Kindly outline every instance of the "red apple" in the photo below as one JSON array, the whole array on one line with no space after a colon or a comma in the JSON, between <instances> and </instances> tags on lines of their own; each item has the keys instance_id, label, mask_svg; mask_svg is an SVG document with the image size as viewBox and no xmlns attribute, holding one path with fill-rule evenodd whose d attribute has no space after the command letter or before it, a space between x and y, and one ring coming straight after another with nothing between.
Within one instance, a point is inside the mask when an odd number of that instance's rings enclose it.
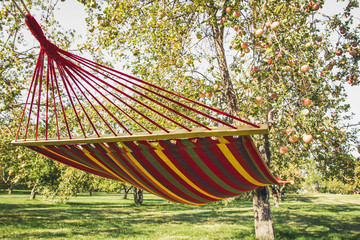
<instances>
[{"instance_id":1,"label":"red apple","mask_svg":"<svg viewBox=\"0 0 360 240\"><path fill-rule=\"evenodd\" d=\"M311 1L307 4L309 8L312 8L315 4L315 2L313 1Z\"/></svg>"},{"instance_id":2,"label":"red apple","mask_svg":"<svg viewBox=\"0 0 360 240\"><path fill-rule=\"evenodd\" d=\"M207 92L206 95L207 98L211 98L213 94L209 92Z\"/></svg>"},{"instance_id":3,"label":"red apple","mask_svg":"<svg viewBox=\"0 0 360 240\"><path fill-rule=\"evenodd\" d=\"M357 51L355 50L350 50L349 53L350 55L355 56L357 53Z\"/></svg>"},{"instance_id":4,"label":"red apple","mask_svg":"<svg viewBox=\"0 0 360 240\"><path fill-rule=\"evenodd\" d=\"M303 99L302 103L303 101L303 104L307 106L311 104L311 100L308 98L304 98L306 99Z\"/></svg>"},{"instance_id":5,"label":"red apple","mask_svg":"<svg viewBox=\"0 0 360 240\"><path fill-rule=\"evenodd\" d=\"M282 154L286 154L288 152L288 148L286 147L280 147L280 153Z\"/></svg>"},{"instance_id":6,"label":"red apple","mask_svg":"<svg viewBox=\"0 0 360 240\"><path fill-rule=\"evenodd\" d=\"M247 44L249 43L244 42L242 43L241 44L241 48L246 49L247 49L249 45Z\"/></svg>"},{"instance_id":7,"label":"red apple","mask_svg":"<svg viewBox=\"0 0 360 240\"><path fill-rule=\"evenodd\" d=\"M285 132L286 135L289 135L295 131L292 129L286 129Z\"/></svg>"},{"instance_id":8,"label":"red apple","mask_svg":"<svg viewBox=\"0 0 360 240\"><path fill-rule=\"evenodd\" d=\"M312 10L317 11L320 7L320 5L319 4L315 4L312 6Z\"/></svg>"},{"instance_id":9,"label":"red apple","mask_svg":"<svg viewBox=\"0 0 360 240\"><path fill-rule=\"evenodd\" d=\"M220 21L222 23L226 22L226 17L222 17Z\"/></svg>"},{"instance_id":10,"label":"red apple","mask_svg":"<svg viewBox=\"0 0 360 240\"><path fill-rule=\"evenodd\" d=\"M303 135L303 141L306 143L310 143L313 139L312 135Z\"/></svg>"},{"instance_id":11,"label":"red apple","mask_svg":"<svg viewBox=\"0 0 360 240\"><path fill-rule=\"evenodd\" d=\"M205 97L205 93L199 93L199 98L204 98Z\"/></svg>"},{"instance_id":12,"label":"red apple","mask_svg":"<svg viewBox=\"0 0 360 240\"><path fill-rule=\"evenodd\" d=\"M280 24L278 21L276 21L271 24L271 29L273 30L277 30L279 28Z\"/></svg>"},{"instance_id":13,"label":"red apple","mask_svg":"<svg viewBox=\"0 0 360 240\"><path fill-rule=\"evenodd\" d=\"M272 61L272 59L270 59L267 61L268 65L271 65Z\"/></svg>"},{"instance_id":14,"label":"red apple","mask_svg":"<svg viewBox=\"0 0 360 240\"><path fill-rule=\"evenodd\" d=\"M230 14L232 10L232 8L231 7L227 7L226 9L226 13Z\"/></svg>"},{"instance_id":15,"label":"red apple","mask_svg":"<svg viewBox=\"0 0 360 240\"><path fill-rule=\"evenodd\" d=\"M308 65L303 65L303 67L302 65L300 69L301 71L302 72L307 72L309 70L310 66Z\"/></svg>"},{"instance_id":16,"label":"red apple","mask_svg":"<svg viewBox=\"0 0 360 240\"><path fill-rule=\"evenodd\" d=\"M235 18L239 18L241 15L240 11L234 11L233 14L234 19Z\"/></svg>"},{"instance_id":17,"label":"red apple","mask_svg":"<svg viewBox=\"0 0 360 240\"><path fill-rule=\"evenodd\" d=\"M238 31L240 29L239 25L236 25L233 27L235 31Z\"/></svg>"},{"instance_id":18,"label":"red apple","mask_svg":"<svg viewBox=\"0 0 360 240\"><path fill-rule=\"evenodd\" d=\"M340 50L339 49L336 53L337 56L341 56L342 55L342 51Z\"/></svg>"},{"instance_id":19,"label":"red apple","mask_svg":"<svg viewBox=\"0 0 360 240\"><path fill-rule=\"evenodd\" d=\"M278 97L278 95L274 93L271 93L270 97L274 99L277 99Z\"/></svg>"},{"instance_id":20,"label":"red apple","mask_svg":"<svg viewBox=\"0 0 360 240\"><path fill-rule=\"evenodd\" d=\"M269 22L266 22L265 26L268 28L272 27L271 26L271 22L267 21Z\"/></svg>"},{"instance_id":21,"label":"red apple","mask_svg":"<svg viewBox=\"0 0 360 240\"><path fill-rule=\"evenodd\" d=\"M255 36L259 37L263 35L264 33L264 31L261 27L259 30L258 28L255 32Z\"/></svg>"},{"instance_id":22,"label":"red apple","mask_svg":"<svg viewBox=\"0 0 360 240\"><path fill-rule=\"evenodd\" d=\"M296 135L292 135L294 136L289 136L289 141L292 143L296 143L294 142L298 141L299 137Z\"/></svg>"},{"instance_id":23,"label":"red apple","mask_svg":"<svg viewBox=\"0 0 360 240\"><path fill-rule=\"evenodd\" d=\"M158 13L159 19L161 19L165 17L166 16L166 12L164 11L162 11Z\"/></svg>"},{"instance_id":24,"label":"red apple","mask_svg":"<svg viewBox=\"0 0 360 240\"><path fill-rule=\"evenodd\" d=\"M284 69L284 71L289 72L291 69L291 67L289 66L285 66Z\"/></svg>"},{"instance_id":25,"label":"red apple","mask_svg":"<svg viewBox=\"0 0 360 240\"><path fill-rule=\"evenodd\" d=\"M350 185L353 185L355 183L351 182L350 181Z\"/></svg>"},{"instance_id":26,"label":"red apple","mask_svg":"<svg viewBox=\"0 0 360 240\"><path fill-rule=\"evenodd\" d=\"M217 90L219 90L220 86L219 84L215 84L213 88L214 88L215 92Z\"/></svg>"},{"instance_id":27,"label":"red apple","mask_svg":"<svg viewBox=\"0 0 360 240\"><path fill-rule=\"evenodd\" d=\"M139 52L139 50L137 49L132 49L132 53L135 55L137 55Z\"/></svg>"},{"instance_id":28,"label":"red apple","mask_svg":"<svg viewBox=\"0 0 360 240\"><path fill-rule=\"evenodd\" d=\"M254 101L255 101L255 103L259 106L261 104L262 100L262 98L260 97L256 97Z\"/></svg>"},{"instance_id":29,"label":"red apple","mask_svg":"<svg viewBox=\"0 0 360 240\"><path fill-rule=\"evenodd\" d=\"M296 59L292 59L288 61L289 65L292 66L296 63Z\"/></svg>"}]
</instances>

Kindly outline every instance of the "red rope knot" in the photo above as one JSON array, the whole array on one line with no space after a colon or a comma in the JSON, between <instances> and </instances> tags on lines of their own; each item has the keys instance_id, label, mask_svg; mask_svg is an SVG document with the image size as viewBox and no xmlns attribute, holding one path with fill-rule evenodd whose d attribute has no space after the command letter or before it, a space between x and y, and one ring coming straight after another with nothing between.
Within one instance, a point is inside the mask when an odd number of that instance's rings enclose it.
<instances>
[{"instance_id":1,"label":"red rope knot","mask_svg":"<svg viewBox=\"0 0 360 240\"><path fill-rule=\"evenodd\" d=\"M45 36L40 26L33 16L27 13L26 17L25 22L29 29L33 35L39 42L41 46L45 51L47 55L57 61L61 61L62 57L59 55L58 50L59 48L54 44L49 41Z\"/></svg>"}]
</instances>

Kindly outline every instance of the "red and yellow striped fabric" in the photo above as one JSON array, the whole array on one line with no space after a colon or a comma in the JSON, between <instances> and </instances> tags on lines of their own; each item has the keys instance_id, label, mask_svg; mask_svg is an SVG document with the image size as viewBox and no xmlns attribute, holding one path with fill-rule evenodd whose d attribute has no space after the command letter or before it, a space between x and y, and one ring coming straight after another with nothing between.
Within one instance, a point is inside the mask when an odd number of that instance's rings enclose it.
<instances>
[{"instance_id":1,"label":"red and yellow striped fabric","mask_svg":"<svg viewBox=\"0 0 360 240\"><path fill-rule=\"evenodd\" d=\"M31 149L62 163L104 177L125 182L171 201L188 204L200 205L238 195L260 187L278 183L269 170L257 151L250 137L246 136L239 137L222 137L215 140L207 137L203 138L172 140L159 140L154 142L148 141L109 143L86 144L47 146L30 146Z\"/></svg>"}]
</instances>

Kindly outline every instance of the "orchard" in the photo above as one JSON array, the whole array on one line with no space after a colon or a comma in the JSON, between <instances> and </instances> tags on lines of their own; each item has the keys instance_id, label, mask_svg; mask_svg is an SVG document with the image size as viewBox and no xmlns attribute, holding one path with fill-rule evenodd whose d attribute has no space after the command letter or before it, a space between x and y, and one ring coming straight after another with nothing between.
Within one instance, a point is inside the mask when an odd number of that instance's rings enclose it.
<instances>
[{"instance_id":1,"label":"orchard","mask_svg":"<svg viewBox=\"0 0 360 240\"><path fill-rule=\"evenodd\" d=\"M109 0L101 1L79 1L84 5L87 16L87 42L79 46L80 51L89 53L98 61L107 63L112 66L118 63L128 72L162 88L168 89L221 110L258 124L263 123L269 126L270 134L254 137L260 153L275 176L296 182L291 189L300 189L309 176L316 175L325 181L338 182L354 189L359 188L359 161L353 154L358 143L355 130L346 126L351 117L349 113L350 106L345 103L346 97L345 86L358 86L360 50L359 25L353 11L360 6L356 0L340 1L343 9L333 16L322 11L330 1L308 1L301 0L279 1L272 0L194 1L136 1L132 0L120 1ZM24 43L24 36L17 30L25 27L19 14L14 14L12 3L8 2L2 6L1 13L3 24L1 31L6 32L12 44L5 39L0 40L4 50L0 53L1 65L0 119L6 125L11 124L5 120L10 116L14 119L20 102L23 79L29 78L35 54L31 49L25 53L15 48ZM257 238L274 239L268 192L273 194L275 200L281 200L281 192L278 185L270 188L261 188L253 192L255 231ZM62 37L76 35L71 32L52 34L57 23L48 16L50 20L43 23L53 41L65 48L70 46L70 39ZM46 8L48 1L33 3Z\"/></svg>"}]
</instances>

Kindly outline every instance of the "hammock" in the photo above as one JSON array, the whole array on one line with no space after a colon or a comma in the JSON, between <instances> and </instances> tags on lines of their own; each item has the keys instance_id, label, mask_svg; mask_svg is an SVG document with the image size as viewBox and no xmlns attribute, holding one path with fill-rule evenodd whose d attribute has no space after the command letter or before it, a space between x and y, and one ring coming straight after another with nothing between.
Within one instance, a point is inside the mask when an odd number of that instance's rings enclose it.
<instances>
[{"instance_id":1,"label":"hammock","mask_svg":"<svg viewBox=\"0 0 360 240\"><path fill-rule=\"evenodd\" d=\"M174 93L145 81L68 52L61 49L46 39L40 26L31 15L27 13L25 21L31 32L40 43L41 47L16 136L12 144L25 146L57 161L93 174L107 178L125 182L164 198L175 202L199 205L238 195L260 187L279 183L272 175L256 149L249 135L256 134L268 134L267 125L256 125L201 103ZM170 130L163 125L172 126L177 130Z\"/></svg>"}]
</instances>

